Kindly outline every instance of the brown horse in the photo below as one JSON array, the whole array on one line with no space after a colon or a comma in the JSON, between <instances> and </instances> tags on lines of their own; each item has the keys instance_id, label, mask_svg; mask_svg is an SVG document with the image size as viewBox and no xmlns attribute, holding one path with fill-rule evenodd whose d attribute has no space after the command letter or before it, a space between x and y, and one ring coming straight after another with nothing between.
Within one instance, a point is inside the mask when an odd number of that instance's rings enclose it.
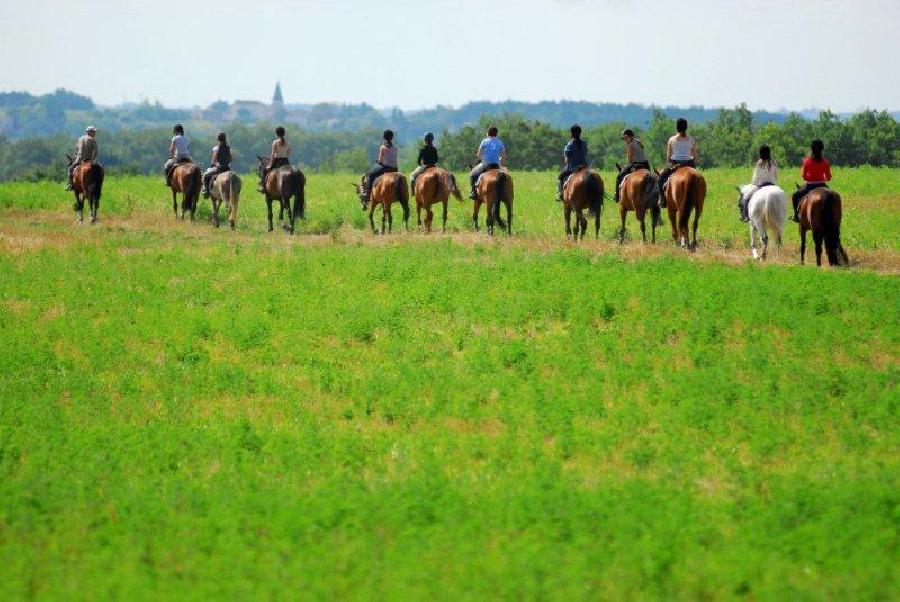
<instances>
[{"instance_id":1,"label":"brown horse","mask_svg":"<svg viewBox=\"0 0 900 602\"><path fill-rule=\"evenodd\" d=\"M242 185L242 181L240 177L236 172L228 171L216 175L210 187L210 194L213 206L213 218L215 226L219 228L219 211L220 207L224 202L229 210L229 221L231 229L234 230L236 226L236 218Z\"/></svg>"},{"instance_id":2,"label":"brown horse","mask_svg":"<svg viewBox=\"0 0 900 602\"><path fill-rule=\"evenodd\" d=\"M446 228L449 196L453 195L459 202L463 200L456 184L455 177L445 169L438 167L429 167L416 178L414 194L417 208L417 218L419 229L423 228L421 215L423 208L426 212L425 225L426 232L431 232L434 216L432 206L439 203L443 205L443 212L442 231L446 233Z\"/></svg>"},{"instance_id":3,"label":"brown horse","mask_svg":"<svg viewBox=\"0 0 900 602\"><path fill-rule=\"evenodd\" d=\"M680 246L692 251L696 249L697 243L696 235L699 219L703 209L706 193L706 183L704 177L694 167L681 167L674 172L669 179L665 192L666 203L669 219L672 229L672 237ZM692 229L692 238L688 238L688 228L692 211L694 215Z\"/></svg>"},{"instance_id":4,"label":"brown horse","mask_svg":"<svg viewBox=\"0 0 900 602\"><path fill-rule=\"evenodd\" d=\"M821 259L823 242L830 266L849 265L849 257L842 247L840 237L840 229L842 217L842 205L840 195L832 190L824 187L812 190L800 202L798 208L800 237L801 235L800 262L804 263L806 246L807 232L811 230L815 246L816 265L821 267Z\"/></svg>"},{"instance_id":5,"label":"brown horse","mask_svg":"<svg viewBox=\"0 0 900 602\"><path fill-rule=\"evenodd\" d=\"M480 208L483 203L487 204L486 228L490 235L494 235L494 223L498 224L501 230L505 230L510 236L512 232L512 211L514 196L514 190L512 178L506 170L494 168L484 172L480 177L477 184L477 198L474 202L472 219L475 231L479 230L478 216ZM507 222L500 217L500 207L501 203L506 205Z\"/></svg>"},{"instance_id":6,"label":"brown horse","mask_svg":"<svg viewBox=\"0 0 900 602\"><path fill-rule=\"evenodd\" d=\"M178 208L176 195L180 192L182 196L181 219L184 219L186 210L190 212L191 221L194 221L195 214L201 189L202 179L200 167L192 162L183 162L175 165L172 170L172 174L169 183L172 192L173 208L176 217L178 217Z\"/></svg>"},{"instance_id":7,"label":"brown horse","mask_svg":"<svg viewBox=\"0 0 900 602\"><path fill-rule=\"evenodd\" d=\"M587 220L583 213L586 208L594 218L595 226L595 237L599 238L600 218L602 213L604 190L604 184L599 174L592 172L586 167L582 167L570 175L564 183L562 199L564 208L565 226L566 236L578 241L579 235L583 240L587 227ZM574 235L571 226L571 215L574 210L576 218Z\"/></svg>"},{"instance_id":8,"label":"brown horse","mask_svg":"<svg viewBox=\"0 0 900 602\"><path fill-rule=\"evenodd\" d=\"M273 169L268 169L268 158L264 158L257 155L259 177L265 181L265 200L267 204L268 231L273 232L273 221L272 202L277 199L280 203L279 217L282 229L293 235L295 228L295 220L305 218L305 192L306 178L300 169L287 165ZM287 211L289 221L288 225L285 224L284 217L285 211ZM293 210L291 206L291 198L293 198Z\"/></svg>"},{"instance_id":9,"label":"brown horse","mask_svg":"<svg viewBox=\"0 0 900 602\"><path fill-rule=\"evenodd\" d=\"M655 244L656 240L655 230L659 211L657 203L658 196L657 191L657 175L649 170L640 168L625 176L621 187L619 209L621 221L621 228L619 232L619 240L620 244L624 242L626 231L626 217L628 211L633 211L640 225L643 242L646 242L646 236L645 215L649 209L651 216L651 242ZM621 171L621 167L616 163L617 170Z\"/></svg>"},{"instance_id":10,"label":"brown horse","mask_svg":"<svg viewBox=\"0 0 900 602\"><path fill-rule=\"evenodd\" d=\"M395 201L400 203L403 210L403 218L407 231L410 212L409 205L409 190L406 177L397 172L387 172L376 178L372 186L368 201L364 203L362 209L369 209L369 220L373 233L377 233L373 215L377 206L382 206L381 235L385 234L385 225L387 221L387 230L390 234L392 227L392 219L391 206ZM360 184L353 184L356 188L358 196L363 192L364 175ZM425 175L421 174L419 179Z\"/></svg>"},{"instance_id":11,"label":"brown horse","mask_svg":"<svg viewBox=\"0 0 900 602\"><path fill-rule=\"evenodd\" d=\"M77 223L83 223L83 212L84 200L88 199L92 225L97 222L99 205L105 173L103 167L97 163L88 161L82 163L75 168L73 175L73 190L75 198L74 209L77 215ZM67 155L70 166L73 161L72 157Z\"/></svg>"}]
</instances>

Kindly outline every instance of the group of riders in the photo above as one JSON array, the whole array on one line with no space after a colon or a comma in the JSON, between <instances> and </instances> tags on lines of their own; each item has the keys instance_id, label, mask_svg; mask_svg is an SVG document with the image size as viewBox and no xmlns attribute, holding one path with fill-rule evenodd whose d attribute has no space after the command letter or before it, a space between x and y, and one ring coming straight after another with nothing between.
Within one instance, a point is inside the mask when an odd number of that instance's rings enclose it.
<instances>
[{"instance_id":1,"label":"group of riders","mask_svg":"<svg viewBox=\"0 0 900 602\"><path fill-rule=\"evenodd\" d=\"M665 186L668 179L675 171L684 166L696 167L698 159L698 144L688 133L688 121L680 117L676 122L676 133L667 141L666 152L667 165L658 178L658 204L665 208ZM796 222L799 202L813 189L826 186L832 177L830 165L823 153L824 145L821 140L814 140L801 168L801 175L805 184L792 195L794 213L791 219ZM471 198L476 201L478 179L486 170L501 169L508 160L508 154L497 127L491 126L475 152L478 162L470 171ZM375 166L365 174L359 197L365 207L375 181L382 174L398 171L398 155L392 130L385 130ZM588 143L581 137L582 129L576 124L570 128L571 138L563 150L564 169L558 175L558 201L562 200L563 187L567 178L578 170L588 167ZM638 169L651 169L643 142L637 138L630 128L622 132L625 150L626 163L616 176L615 201L619 203L619 192L624 177ZM232 155L225 132L219 132L217 138L217 145L213 147L210 166L203 174L202 195L208 199L211 181L214 177L231 169ZM169 157L164 166L167 187L171 185L171 174L177 164L193 162L189 141L181 124L175 124L169 148ZM74 170L83 162L98 162L99 148L96 140L97 128L90 125L76 143L74 160L70 163L67 190L72 190ZM276 129L266 167L261 172L258 192L265 192L265 178L268 171L290 165L291 145L285 140L285 129L279 125ZM764 145L759 148L758 159L754 165L751 184L759 188L777 185L778 165L771 157L771 147ZM416 168L411 175L410 187L414 191L416 178L425 170L438 164L439 158L433 133L424 135L424 144L419 150ZM739 204L741 222L749 221L746 200ZM654 219L659 221L659 212L654 212Z\"/></svg>"}]
</instances>

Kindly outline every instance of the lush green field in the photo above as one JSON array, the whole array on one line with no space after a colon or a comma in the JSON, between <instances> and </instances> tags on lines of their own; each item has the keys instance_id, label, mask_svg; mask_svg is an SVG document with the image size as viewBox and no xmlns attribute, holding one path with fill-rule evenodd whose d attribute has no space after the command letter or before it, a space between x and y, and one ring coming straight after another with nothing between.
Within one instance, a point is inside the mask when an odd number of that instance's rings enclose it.
<instances>
[{"instance_id":1,"label":"lush green field","mask_svg":"<svg viewBox=\"0 0 900 602\"><path fill-rule=\"evenodd\" d=\"M897 171L867 169L836 172L845 201L844 244L857 266L843 271L794 266L795 229L780 260L766 266L746 260L745 233L733 206L743 171L710 171L711 192L696 255L659 245L563 242L551 174L518 174L516 238L466 234L468 206L451 206L452 235L372 237L345 176L310 176L309 218L297 236L264 232L263 206L248 179L238 232L172 221L167 193L157 178L109 179L98 225L73 227L70 202L57 183L0 185L0 598L110 598L665 599L897 599L900 452L897 421L900 282L896 272L899 189ZM602 232L610 240L615 227L609 203Z\"/></svg>"}]
</instances>

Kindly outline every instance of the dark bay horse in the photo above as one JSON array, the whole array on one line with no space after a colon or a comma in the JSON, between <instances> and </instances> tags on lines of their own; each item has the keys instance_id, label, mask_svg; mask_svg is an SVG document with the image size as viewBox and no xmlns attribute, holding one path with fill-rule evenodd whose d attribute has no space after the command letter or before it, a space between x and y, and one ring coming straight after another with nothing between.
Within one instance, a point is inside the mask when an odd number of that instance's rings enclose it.
<instances>
[{"instance_id":1,"label":"dark bay horse","mask_svg":"<svg viewBox=\"0 0 900 602\"><path fill-rule=\"evenodd\" d=\"M604 185L602 179L597 173L590 171L587 167L582 167L570 175L564 183L562 199L564 210L566 236L578 240L580 235L583 240L587 227L587 220L584 214L585 209L594 217L595 227L595 237L599 238L600 222L603 207ZM574 210L576 218L574 235L571 226L571 215Z\"/></svg>"},{"instance_id":2,"label":"dark bay horse","mask_svg":"<svg viewBox=\"0 0 900 602\"><path fill-rule=\"evenodd\" d=\"M626 231L626 217L628 211L633 211L640 225L643 242L646 242L646 234L645 217L647 212L651 212L651 242L655 244L656 217L659 211L657 204L657 175L652 171L642 168L636 170L625 176L621 187L619 209L621 224L621 228L619 232L619 242L623 244ZM621 172L621 168L617 163L616 168Z\"/></svg>"},{"instance_id":3,"label":"dark bay horse","mask_svg":"<svg viewBox=\"0 0 900 602\"><path fill-rule=\"evenodd\" d=\"M512 226L514 191L513 182L509 173L504 169L495 168L484 172L479 178L477 185L477 198L474 202L472 219L475 231L479 230L478 217L480 208L483 203L487 205L486 227L489 234L493 236L495 223L510 235L512 234ZM500 207L501 203L506 205L507 220L504 222L500 215Z\"/></svg>"},{"instance_id":4,"label":"dark bay horse","mask_svg":"<svg viewBox=\"0 0 900 602\"><path fill-rule=\"evenodd\" d=\"M665 190L666 205L671 226L673 240L682 247L692 251L696 249L697 243L696 235L699 219L703 209L706 193L706 185L705 178L694 167L681 167L672 174ZM692 226L692 238L688 238L688 227L692 212L694 214Z\"/></svg>"},{"instance_id":5,"label":"dark bay horse","mask_svg":"<svg viewBox=\"0 0 900 602\"><path fill-rule=\"evenodd\" d=\"M407 231L410 212L409 203L409 189L406 177L397 172L388 172L378 176L372 186L368 201L364 204L362 208L369 211L369 220L373 233L377 233L373 215L376 207L382 206L381 235L385 234L385 226L387 222L387 231L391 233L392 225L391 205L395 202L399 202L403 210L403 218ZM356 188L358 196L362 193L365 175L359 184L353 184ZM426 174L422 173L417 180L417 186Z\"/></svg>"},{"instance_id":6,"label":"dark bay horse","mask_svg":"<svg viewBox=\"0 0 900 602\"><path fill-rule=\"evenodd\" d=\"M422 225L421 211L426 210L425 227L425 232L431 232L434 215L432 210L432 206L439 203L443 205L443 212L442 231L446 233L446 228L449 196L453 196L459 201L463 200L456 184L455 177L445 169L438 167L430 167L420 174L416 180L414 192L417 210L417 220L420 229Z\"/></svg>"},{"instance_id":7,"label":"dark bay horse","mask_svg":"<svg viewBox=\"0 0 900 602\"><path fill-rule=\"evenodd\" d=\"M228 217L231 229L234 230L236 226L236 218L242 185L242 181L240 177L237 173L230 171L216 175L210 187L210 194L213 206L213 218L215 226L219 228L219 211L220 207L223 203L229 208L229 215Z\"/></svg>"},{"instance_id":8,"label":"dark bay horse","mask_svg":"<svg viewBox=\"0 0 900 602\"><path fill-rule=\"evenodd\" d=\"M75 197L74 209L77 215L77 223L83 223L83 212L84 200L88 199L92 225L97 222L99 205L105 173L103 168L100 164L88 161L82 163L75 168L73 175L73 190ZM67 155L70 166L73 161L72 157Z\"/></svg>"},{"instance_id":9,"label":"dark bay horse","mask_svg":"<svg viewBox=\"0 0 900 602\"><path fill-rule=\"evenodd\" d=\"M842 246L840 238L840 229L842 217L842 206L840 194L830 189L825 187L812 190L800 202L798 208L800 234L801 238L800 257L801 264L804 264L807 233L811 229L815 246L816 262L817 266L821 266L821 259L823 243L830 266L849 265L849 258Z\"/></svg>"},{"instance_id":10,"label":"dark bay horse","mask_svg":"<svg viewBox=\"0 0 900 602\"><path fill-rule=\"evenodd\" d=\"M172 192L174 214L178 217L177 192L182 194L181 220L184 219L186 210L190 212L191 221L194 220L201 189L202 179L200 167L192 162L182 162L174 166L169 184Z\"/></svg>"},{"instance_id":11,"label":"dark bay horse","mask_svg":"<svg viewBox=\"0 0 900 602\"><path fill-rule=\"evenodd\" d=\"M273 221L272 202L277 199L280 203L279 217L282 229L292 234L295 230L295 220L305 218L305 193L306 177L299 168L287 165L266 171L268 166L268 159L257 155L259 177L265 181L265 200L267 204L268 232L273 231ZM287 226L284 220L285 211L287 211L289 221ZM293 199L293 208L291 208L291 199Z\"/></svg>"}]
</instances>

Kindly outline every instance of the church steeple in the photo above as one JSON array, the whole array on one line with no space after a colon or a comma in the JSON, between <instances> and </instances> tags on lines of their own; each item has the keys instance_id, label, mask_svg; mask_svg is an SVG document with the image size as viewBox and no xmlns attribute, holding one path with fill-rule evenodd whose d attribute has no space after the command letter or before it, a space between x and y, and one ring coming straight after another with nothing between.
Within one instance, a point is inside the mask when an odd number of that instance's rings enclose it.
<instances>
[{"instance_id":1,"label":"church steeple","mask_svg":"<svg viewBox=\"0 0 900 602\"><path fill-rule=\"evenodd\" d=\"M275 90L273 95L272 102L273 105L279 106L284 104L280 82L276 82Z\"/></svg>"}]
</instances>

